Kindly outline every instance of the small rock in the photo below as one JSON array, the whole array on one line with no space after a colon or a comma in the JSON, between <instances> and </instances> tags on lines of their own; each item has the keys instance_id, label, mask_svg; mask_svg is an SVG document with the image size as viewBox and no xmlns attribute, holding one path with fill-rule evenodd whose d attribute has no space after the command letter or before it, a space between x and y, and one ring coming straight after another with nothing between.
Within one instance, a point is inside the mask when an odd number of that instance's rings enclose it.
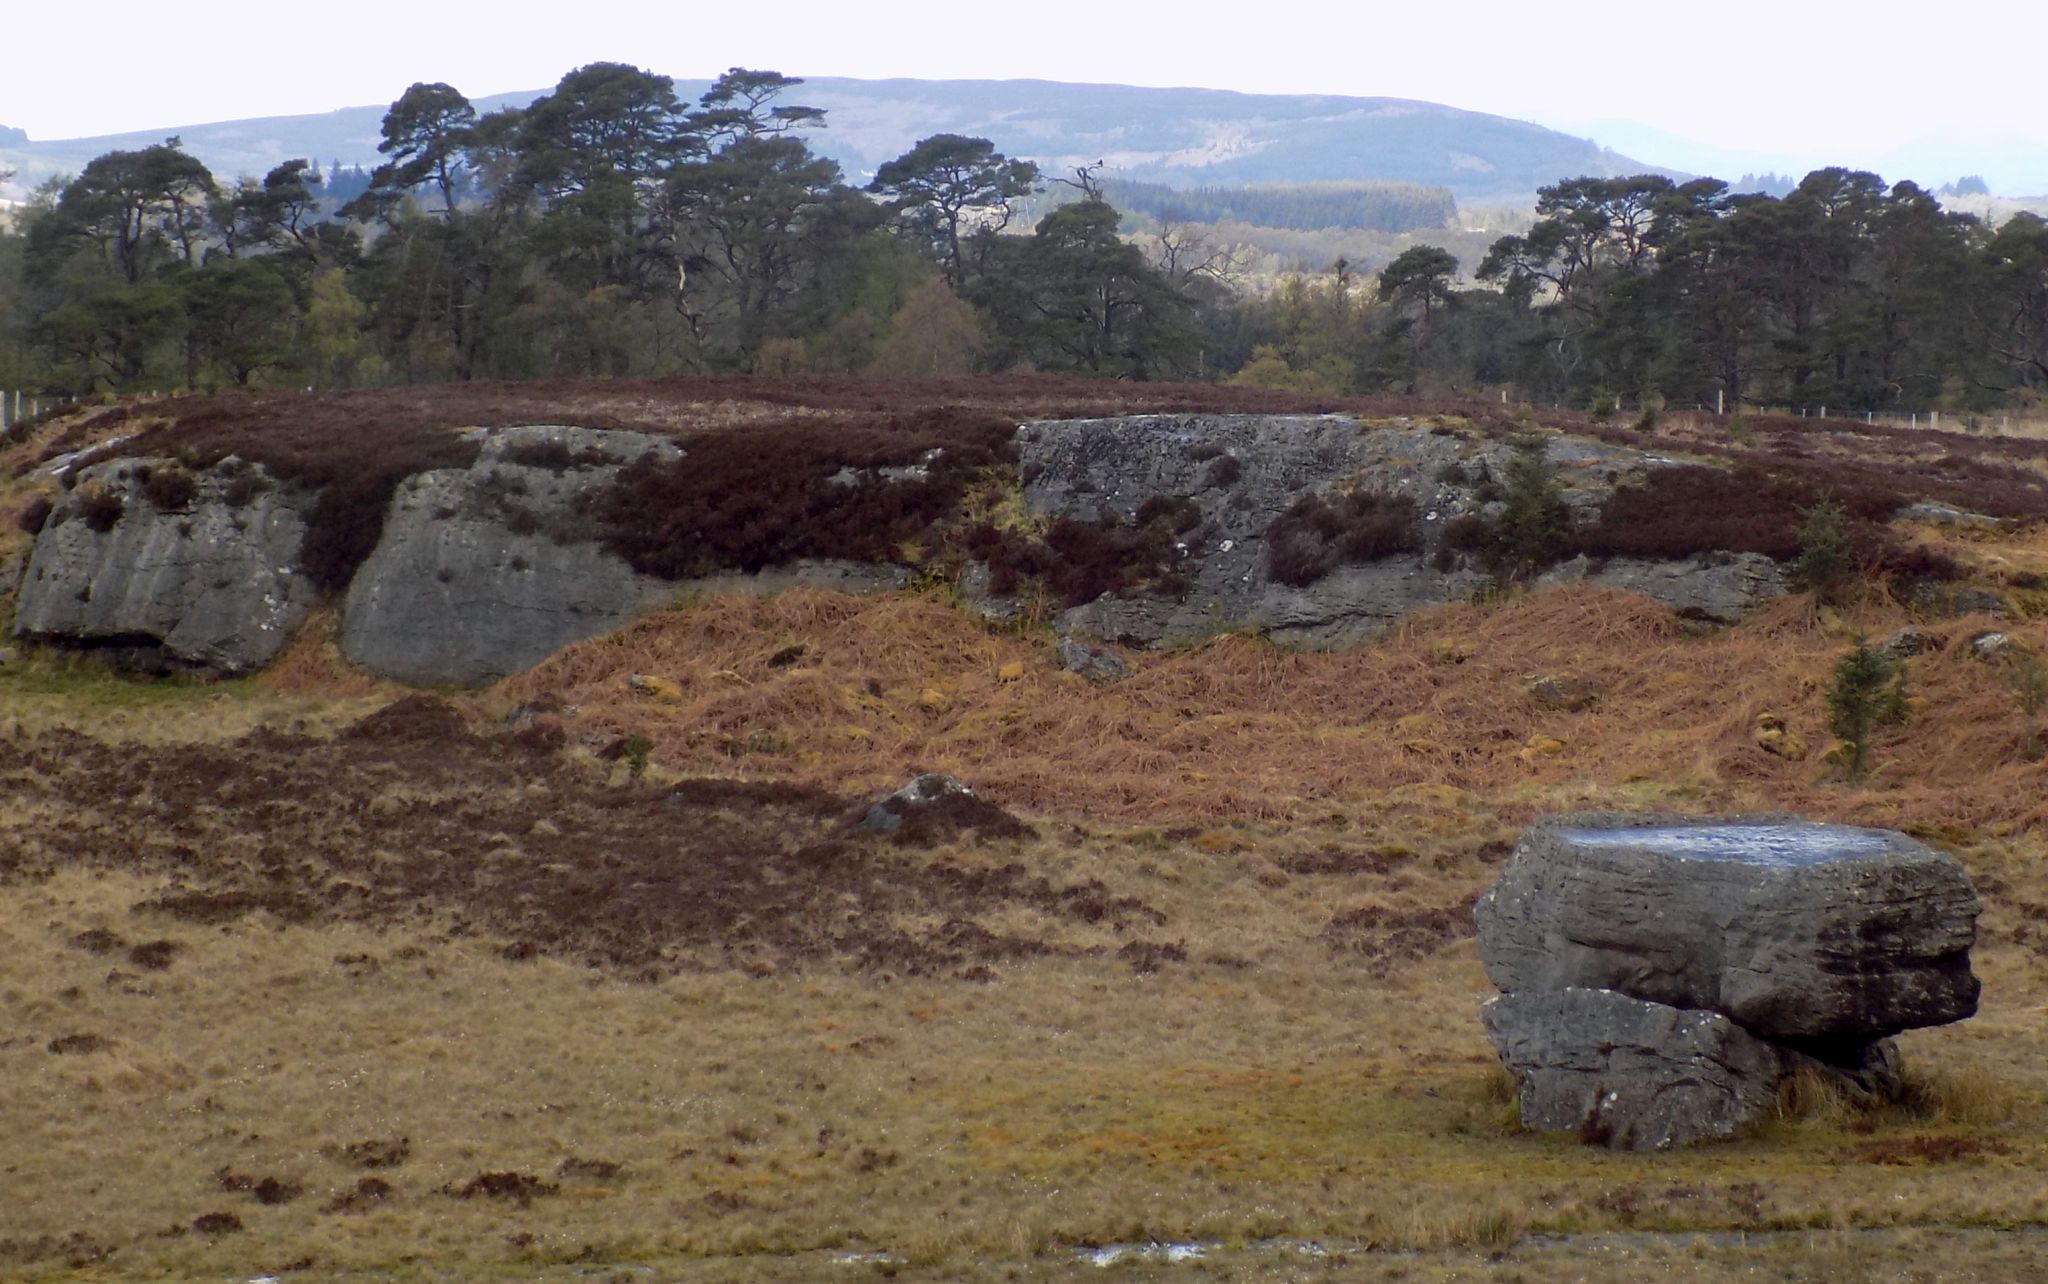
<instances>
[{"instance_id":1,"label":"small rock","mask_svg":"<svg viewBox=\"0 0 2048 1284\"><path fill-rule=\"evenodd\" d=\"M1783 718L1775 714L1766 712L1757 717L1754 735L1755 743L1767 752L1790 761L1801 761L1808 755L1808 745L1797 733L1790 730Z\"/></svg>"},{"instance_id":2,"label":"small rock","mask_svg":"<svg viewBox=\"0 0 2048 1284\"><path fill-rule=\"evenodd\" d=\"M631 689L664 703L679 704L683 699L683 691L678 684L657 676L635 673L628 676L628 684Z\"/></svg>"},{"instance_id":3,"label":"small rock","mask_svg":"<svg viewBox=\"0 0 2048 1284\"><path fill-rule=\"evenodd\" d=\"M1979 613L1999 615L2007 614L2009 607L2004 597L1996 592L1979 588L1965 588L1954 591L1949 600L1949 607L1955 614L1962 615Z\"/></svg>"},{"instance_id":4,"label":"small rock","mask_svg":"<svg viewBox=\"0 0 2048 1284\"><path fill-rule=\"evenodd\" d=\"M1964 525L1995 528L2001 525L1998 519L1988 515L1972 512L1932 501L1917 501L1898 509L1894 514L1894 518L1946 525Z\"/></svg>"},{"instance_id":5,"label":"small rock","mask_svg":"<svg viewBox=\"0 0 2048 1284\"><path fill-rule=\"evenodd\" d=\"M973 788L956 778L942 773L925 773L914 778L903 787L869 808L858 826L891 834L901 827L906 814L916 809L935 806L954 798L973 798Z\"/></svg>"},{"instance_id":6,"label":"small rock","mask_svg":"<svg viewBox=\"0 0 2048 1284\"><path fill-rule=\"evenodd\" d=\"M1896 1046L1888 1039L1854 1049L1839 1067L1760 1039L1717 1012L1657 1004L1605 989L1568 988L1557 991L1507 994L1483 1005L1481 1018L1505 1065L1518 1081L1521 1122L1528 1128L1575 1133L1584 1142L1617 1150L1651 1151L1734 1137L1754 1128L1776 1110L1785 1081L1804 1070L1832 1078L1852 1097L1888 1099L1901 1088Z\"/></svg>"},{"instance_id":7,"label":"small rock","mask_svg":"<svg viewBox=\"0 0 2048 1284\"><path fill-rule=\"evenodd\" d=\"M1929 634L1917 628L1905 627L1894 632L1880 647L1880 652L1888 659L1896 661L1923 654L1934 646L1933 640Z\"/></svg>"},{"instance_id":8,"label":"small rock","mask_svg":"<svg viewBox=\"0 0 2048 1284\"><path fill-rule=\"evenodd\" d=\"M1969 642L1971 653L1979 659L1991 660L2008 658L2020 653L2025 648L2013 636L2001 631L1990 631L1974 635Z\"/></svg>"},{"instance_id":9,"label":"small rock","mask_svg":"<svg viewBox=\"0 0 2048 1284\"><path fill-rule=\"evenodd\" d=\"M1530 680L1525 689L1530 697L1545 707L1566 712L1582 711L1597 704L1600 698L1597 690L1580 678L1570 675L1547 675Z\"/></svg>"},{"instance_id":10,"label":"small rock","mask_svg":"<svg viewBox=\"0 0 2048 1284\"><path fill-rule=\"evenodd\" d=\"M1058 654L1063 667L1084 677L1093 682L1111 682L1128 677L1129 667L1121 657L1110 651L1092 646L1071 637L1062 637L1058 644Z\"/></svg>"}]
</instances>

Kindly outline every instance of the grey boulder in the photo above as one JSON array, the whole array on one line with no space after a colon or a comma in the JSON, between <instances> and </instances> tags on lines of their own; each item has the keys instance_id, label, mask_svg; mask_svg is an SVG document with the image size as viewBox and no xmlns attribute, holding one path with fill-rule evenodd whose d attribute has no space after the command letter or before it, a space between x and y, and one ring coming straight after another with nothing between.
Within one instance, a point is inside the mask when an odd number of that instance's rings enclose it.
<instances>
[{"instance_id":1,"label":"grey boulder","mask_svg":"<svg viewBox=\"0 0 2048 1284\"><path fill-rule=\"evenodd\" d=\"M1895 1053L1889 1041L1872 1046L1853 1067L1836 1069L1756 1037L1718 1013L1651 1003L1605 989L1568 988L1503 995L1485 1004L1480 1016L1503 1061L1519 1082L1520 1119L1527 1128L1575 1133L1581 1140L1619 1150L1659 1150L1733 1137L1753 1129L1775 1111L1785 1082L1802 1070L1834 1076L1846 1090L1885 1092L1896 1078Z\"/></svg>"},{"instance_id":2,"label":"grey boulder","mask_svg":"<svg viewBox=\"0 0 2048 1284\"><path fill-rule=\"evenodd\" d=\"M128 666L157 671L203 668L230 674L256 670L276 659L317 599L316 589L296 567L307 527L298 508L304 497L275 488L253 467L231 459L194 476L184 493L159 485L154 492L175 506L159 507L144 479L178 465L163 459L124 459L86 467L43 524L22 577L15 622L17 636L101 649Z\"/></svg>"},{"instance_id":3,"label":"grey boulder","mask_svg":"<svg viewBox=\"0 0 2048 1284\"><path fill-rule=\"evenodd\" d=\"M375 673L418 684L481 685L529 668L565 646L611 631L688 594L743 590L764 593L804 585L859 592L900 585L907 572L816 558L764 571L674 582L638 572L603 542L587 510L627 465L649 454L662 461L681 459L684 452L669 439L638 433L536 425L492 431L471 467L417 473L399 486L386 515L381 539L348 588L340 643L347 658Z\"/></svg>"},{"instance_id":4,"label":"grey boulder","mask_svg":"<svg viewBox=\"0 0 2048 1284\"><path fill-rule=\"evenodd\" d=\"M1064 668L1097 683L1113 682L1128 676L1129 670L1125 661L1115 653L1086 643L1072 637L1061 637L1058 642L1057 650L1060 661Z\"/></svg>"},{"instance_id":5,"label":"grey boulder","mask_svg":"<svg viewBox=\"0 0 2048 1284\"><path fill-rule=\"evenodd\" d=\"M1903 1029L1949 1023L1974 1014L1980 988L1969 961L1980 903L1956 860L1896 832L1777 820L1690 821L1685 818L1592 816L1542 822L1528 829L1495 886L1474 906L1482 959L1495 985L1512 996L1577 988L1610 990L1670 1007L1718 1011L1760 1038L1821 1050L1853 1049Z\"/></svg>"},{"instance_id":6,"label":"grey boulder","mask_svg":"<svg viewBox=\"0 0 2048 1284\"><path fill-rule=\"evenodd\" d=\"M972 788L956 778L942 773L925 773L915 777L903 787L871 806L859 823L859 827L892 834L902 827L906 815L945 804L958 799L970 799L974 797Z\"/></svg>"}]
</instances>

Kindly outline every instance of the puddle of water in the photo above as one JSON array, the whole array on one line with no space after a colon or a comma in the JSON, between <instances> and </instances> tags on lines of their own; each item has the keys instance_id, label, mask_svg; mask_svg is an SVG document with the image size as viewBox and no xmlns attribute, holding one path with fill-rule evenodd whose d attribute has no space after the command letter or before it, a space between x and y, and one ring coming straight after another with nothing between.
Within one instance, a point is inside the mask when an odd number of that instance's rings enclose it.
<instances>
[{"instance_id":1,"label":"puddle of water","mask_svg":"<svg viewBox=\"0 0 2048 1284\"><path fill-rule=\"evenodd\" d=\"M1178 1263L1201 1259L1223 1246L1215 1242L1196 1243L1150 1242L1143 1244L1114 1244L1075 1250L1078 1259L1098 1267L1108 1267L1124 1261L1158 1261Z\"/></svg>"},{"instance_id":2,"label":"puddle of water","mask_svg":"<svg viewBox=\"0 0 2048 1284\"><path fill-rule=\"evenodd\" d=\"M1219 1241L1122 1243L1075 1249L1076 1256L1082 1261L1100 1267L1108 1267L1124 1261L1149 1261L1179 1263L1202 1260L1226 1247L1220 1242ZM1265 1239L1243 1244L1242 1252L1259 1256L1298 1256L1313 1259L1327 1258L1329 1250L1315 1241L1296 1239Z\"/></svg>"},{"instance_id":3,"label":"puddle of water","mask_svg":"<svg viewBox=\"0 0 2048 1284\"><path fill-rule=\"evenodd\" d=\"M1880 831L1837 825L1772 822L1630 828L1568 828L1558 831L1562 842L1585 847L1624 847L1647 850L1679 859L1733 862L1785 868L1813 866L1880 855L1895 850L1893 837Z\"/></svg>"}]
</instances>

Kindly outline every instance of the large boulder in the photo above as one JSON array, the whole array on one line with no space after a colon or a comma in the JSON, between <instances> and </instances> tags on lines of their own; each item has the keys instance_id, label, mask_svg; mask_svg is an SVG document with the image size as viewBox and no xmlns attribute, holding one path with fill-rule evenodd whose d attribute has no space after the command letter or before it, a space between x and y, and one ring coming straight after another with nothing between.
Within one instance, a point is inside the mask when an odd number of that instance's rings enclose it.
<instances>
[{"instance_id":1,"label":"large boulder","mask_svg":"<svg viewBox=\"0 0 2048 1284\"><path fill-rule=\"evenodd\" d=\"M1772 819L1701 822L1683 818L1592 816L1539 823L1526 832L1495 886L1474 907L1488 977L1510 995L1601 988L1672 1007L1718 1011L1758 1037L1825 1050L1855 1048L1904 1029L1952 1022L1974 1014L1980 988L1968 961L1980 903L1955 859L1894 832Z\"/></svg>"},{"instance_id":2,"label":"large boulder","mask_svg":"<svg viewBox=\"0 0 2048 1284\"><path fill-rule=\"evenodd\" d=\"M1789 1053L1748 1033L1719 1013L1646 1002L1603 988L1510 993L1484 1004L1480 1016L1504 1063L1518 1080L1520 1117L1526 1128L1574 1133L1587 1142L1628 1150L1662 1149L1735 1136L1754 1127L1775 1107Z\"/></svg>"},{"instance_id":3,"label":"large boulder","mask_svg":"<svg viewBox=\"0 0 2048 1284\"><path fill-rule=\"evenodd\" d=\"M903 568L809 560L761 572L678 583L639 573L603 543L587 510L623 467L648 454L670 460L684 455L677 443L654 435L559 426L525 426L489 433L471 467L418 473L400 485L387 512L381 540L352 581L345 601L341 645L347 659L381 675L421 684L479 685L527 669L567 645L613 630L665 603L693 593L745 590L766 592L803 584L859 591L901 584Z\"/></svg>"},{"instance_id":4,"label":"large boulder","mask_svg":"<svg viewBox=\"0 0 2048 1284\"><path fill-rule=\"evenodd\" d=\"M315 588L297 567L306 526L301 509L308 497L275 487L259 469L232 458L195 474L166 459L122 459L85 467L45 520L24 573L14 623L20 637L104 650L125 664L155 672L197 668L235 674L262 668L279 654L318 597Z\"/></svg>"},{"instance_id":5,"label":"large boulder","mask_svg":"<svg viewBox=\"0 0 2048 1284\"><path fill-rule=\"evenodd\" d=\"M530 667L565 645L623 625L676 591L673 585L635 571L593 536L589 519L577 511L577 498L609 483L625 465L647 452L680 453L675 443L650 435L559 427L522 427L489 434L471 467L417 473L400 485L387 512L380 542L352 580L344 605L341 648L349 660L382 675L425 684L478 685Z\"/></svg>"}]
</instances>

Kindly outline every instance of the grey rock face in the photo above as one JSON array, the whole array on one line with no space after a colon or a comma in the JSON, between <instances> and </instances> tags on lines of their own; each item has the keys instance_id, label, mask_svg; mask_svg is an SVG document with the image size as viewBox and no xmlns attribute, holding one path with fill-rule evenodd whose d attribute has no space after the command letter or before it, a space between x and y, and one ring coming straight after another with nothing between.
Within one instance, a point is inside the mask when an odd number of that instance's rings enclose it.
<instances>
[{"instance_id":1,"label":"grey rock face","mask_svg":"<svg viewBox=\"0 0 2048 1284\"><path fill-rule=\"evenodd\" d=\"M126 459L87 468L46 520L25 568L14 629L20 637L104 648L131 665L153 670L200 667L233 674L258 669L275 658L302 622L317 594L296 566L305 531L297 496L235 476L240 462L195 475L190 499L176 509L158 509L141 483L148 470L174 467L171 461Z\"/></svg>"},{"instance_id":2,"label":"grey rock face","mask_svg":"<svg viewBox=\"0 0 2048 1284\"><path fill-rule=\"evenodd\" d=\"M1714 1012L1682 1009L1640 1000L1606 989L1566 988L1561 990L1511 993L1484 1004L1481 1017L1503 1061L1518 1080L1520 1115L1525 1126L1541 1130L1574 1132L1584 1141L1620 1150L1658 1150L1739 1135L1762 1121L1776 1105L1780 1085L1791 1068L1787 1053Z\"/></svg>"},{"instance_id":3,"label":"grey rock face","mask_svg":"<svg viewBox=\"0 0 2048 1284\"><path fill-rule=\"evenodd\" d=\"M1596 565L1581 556L1540 577L1540 584L1593 582L1644 594L1664 603L1680 616L1726 623L1741 619L1766 602L1785 594L1787 587L1782 569L1770 558L1757 553L1719 553L1668 561L1613 557Z\"/></svg>"},{"instance_id":4,"label":"grey rock face","mask_svg":"<svg viewBox=\"0 0 2048 1284\"><path fill-rule=\"evenodd\" d=\"M567 645L616 629L662 604L702 592L773 591L802 584L858 591L901 584L903 569L809 560L759 573L676 583L640 574L589 534L589 520L577 511L578 502L612 482L620 468L649 453L674 459L683 453L671 440L644 434L534 425L491 433L471 468L423 473L407 480L394 497L379 544L352 582L345 603L341 645L347 658L374 672L413 683L478 685L527 669ZM560 470L534 462L545 450L577 462Z\"/></svg>"},{"instance_id":5,"label":"grey rock face","mask_svg":"<svg viewBox=\"0 0 2048 1284\"><path fill-rule=\"evenodd\" d=\"M1497 883L1475 906L1482 957L1493 983L1511 994L1594 987L1676 1007L1714 1010L1762 1038L1820 1048L1858 1046L1903 1029L1953 1022L1975 1013L1979 987L1968 960L1980 904L1956 860L1899 834L1878 830L1776 821L1693 823L1680 818L1573 817L1538 824L1525 833Z\"/></svg>"},{"instance_id":6,"label":"grey rock face","mask_svg":"<svg viewBox=\"0 0 2048 1284\"><path fill-rule=\"evenodd\" d=\"M345 601L341 645L348 659L379 674L415 683L481 684L529 667L565 645L617 628L676 592L675 585L640 574L583 532L587 525L574 510L577 495L607 484L621 467L647 452L680 453L674 443L650 435L529 426L491 434L471 467L419 473L402 484L393 499L379 544L353 579ZM518 461L536 447L559 447L589 462L559 470Z\"/></svg>"},{"instance_id":7,"label":"grey rock face","mask_svg":"<svg viewBox=\"0 0 2048 1284\"><path fill-rule=\"evenodd\" d=\"M1127 521L1153 496L1187 498L1200 509L1201 523L1177 545L1183 592L1112 595L1066 610L1060 628L1137 645L1182 644L1228 629L1253 628L1280 641L1332 647L1363 641L1416 610L1467 599L1488 581L1478 568L1443 547L1442 530L1454 519L1494 512L1486 482L1504 476L1513 448L1422 426L1363 426L1347 416L1152 415L1100 420L1026 423L1017 436L1027 504L1036 515L1092 521L1113 515ZM1278 582L1267 572L1266 530L1303 495L1336 490L1376 491L1413 500L1418 514L1418 550L1339 568L1305 588ZM1751 555L1665 563L1614 559L1599 567L1584 561L1562 570L1560 580L1608 582L1649 594L1685 613L1719 620L1736 618L1785 588L1771 561ZM1547 446L1567 503L1578 520L1591 520L1617 484L1652 467L1695 467L1597 443L1555 439ZM991 596L972 579L962 587L987 615L1014 615L1014 604Z\"/></svg>"}]
</instances>

